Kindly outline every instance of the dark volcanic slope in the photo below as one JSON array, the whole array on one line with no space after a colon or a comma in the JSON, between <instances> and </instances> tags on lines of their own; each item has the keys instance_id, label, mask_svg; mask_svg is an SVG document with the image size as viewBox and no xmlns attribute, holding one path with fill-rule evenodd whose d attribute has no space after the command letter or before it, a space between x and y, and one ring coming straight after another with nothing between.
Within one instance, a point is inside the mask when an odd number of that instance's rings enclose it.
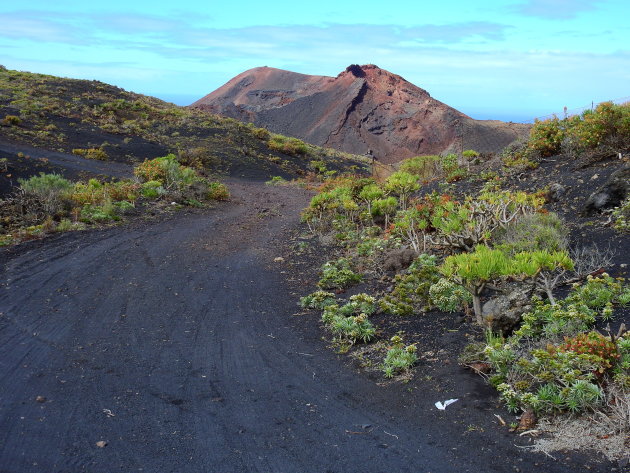
<instances>
[{"instance_id":1,"label":"dark volcanic slope","mask_svg":"<svg viewBox=\"0 0 630 473\"><path fill-rule=\"evenodd\" d=\"M372 149L376 157L383 162L395 162L401 159L422 154L434 154L471 148L484 152L498 151L514 140L528 133L529 125L475 120L431 97L428 92L408 82L401 77L372 65L352 65L336 77L312 76L266 67L251 69L237 76L220 88L191 105L265 127L275 132L298 137L316 145L327 146L360 155Z\"/></svg>"}]
</instances>

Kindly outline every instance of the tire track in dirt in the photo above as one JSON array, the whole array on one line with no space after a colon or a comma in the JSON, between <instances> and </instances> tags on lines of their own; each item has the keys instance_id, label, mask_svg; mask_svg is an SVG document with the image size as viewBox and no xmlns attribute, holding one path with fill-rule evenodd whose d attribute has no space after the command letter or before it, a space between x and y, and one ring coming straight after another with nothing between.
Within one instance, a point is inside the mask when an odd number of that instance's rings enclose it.
<instances>
[{"instance_id":1,"label":"tire track in dirt","mask_svg":"<svg viewBox=\"0 0 630 473\"><path fill-rule=\"evenodd\" d=\"M81 472L141 471L158 472L420 472L512 471L517 462L509 441L493 445L487 436L464 442L432 408L433 397L410 399L399 385L380 388L347 366L321 342L316 322L293 316L296 301L283 274L272 266L288 230L295 227L309 196L303 191L235 181L230 184L235 199L215 209L181 214L161 222L66 235L0 252L4 268L0 295L0 472ZM545 472L564 471L558 464L545 464ZM107 442L105 449L95 446L100 439ZM46 402L35 402L36 396L45 396Z\"/></svg>"}]
</instances>

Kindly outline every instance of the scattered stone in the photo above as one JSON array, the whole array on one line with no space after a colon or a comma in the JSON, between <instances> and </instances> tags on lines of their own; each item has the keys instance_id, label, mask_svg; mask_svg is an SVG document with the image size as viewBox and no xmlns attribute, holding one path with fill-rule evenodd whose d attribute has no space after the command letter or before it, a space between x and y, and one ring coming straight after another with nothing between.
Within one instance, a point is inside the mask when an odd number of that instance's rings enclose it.
<instances>
[{"instance_id":1,"label":"scattered stone","mask_svg":"<svg viewBox=\"0 0 630 473\"><path fill-rule=\"evenodd\" d=\"M43 396L40 395L35 398L35 401L39 403L43 403L47 401L47 398Z\"/></svg>"},{"instance_id":2,"label":"scattered stone","mask_svg":"<svg viewBox=\"0 0 630 473\"><path fill-rule=\"evenodd\" d=\"M598 174L594 174L591 178L591 180L595 180L599 178L599 175Z\"/></svg>"},{"instance_id":3,"label":"scattered stone","mask_svg":"<svg viewBox=\"0 0 630 473\"><path fill-rule=\"evenodd\" d=\"M108 443L105 441L101 440L101 441L96 442L96 446L100 448L102 448L106 447Z\"/></svg>"},{"instance_id":4,"label":"scattered stone","mask_svg":"<svg viewBox=\"0 0 630 473\"><path fill-rule=\"evenodd\" d=\"M276 257L275 259L274 257L274 262L279 263L281 263L285 261L286 260L282 257Z\"/></svg>"}]
</instances>

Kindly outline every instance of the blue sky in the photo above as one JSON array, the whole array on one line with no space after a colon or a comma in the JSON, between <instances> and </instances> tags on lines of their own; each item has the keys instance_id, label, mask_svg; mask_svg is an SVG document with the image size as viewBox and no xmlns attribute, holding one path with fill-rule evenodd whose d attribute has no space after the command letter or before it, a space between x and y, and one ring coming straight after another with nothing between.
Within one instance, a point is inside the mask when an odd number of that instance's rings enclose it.
<instances>
[{"instance_id":1,"label":"blue sky","mask_svg":"<svg viewBox=\"0 0 630 473\"><path fill-rule=\"evenodd\" d=\"M520 121L596 102L630 96L630 2L626 0L466 0L371 2L366 0L301 2L294 1L193 1L164 2L140 0L78 1L33 0L26 2L2 2L0 6L0 63L9 68L76 78L95 79L185 105L205 95L246 69L264 65L310 74L335 76L350 64L376 64L425 89L436 98L476 118L493 118Z\"/></svg>"}]
</instances>

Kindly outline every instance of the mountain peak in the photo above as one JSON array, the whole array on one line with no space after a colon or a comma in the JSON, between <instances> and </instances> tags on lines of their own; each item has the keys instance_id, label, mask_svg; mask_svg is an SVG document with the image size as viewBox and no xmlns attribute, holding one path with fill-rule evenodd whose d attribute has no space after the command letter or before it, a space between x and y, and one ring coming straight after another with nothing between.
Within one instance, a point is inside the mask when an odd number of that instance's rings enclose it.
<instances>
[{"instance_id":1,"label":"mountain peak","mask_svg":"<svg viewBox=\"0 0 630 473\"><path fill-rule=\"evenodd\" d=\"M428 92L399 76L372 64L361 65L352 64L335 77L307 75L266 67L253 69L237 76L226 84L192 105L220 114L268 128L274 132L297 137L317 145L331 147L357 154L363 154L371 149L380 161L389 162L424 154L436 154L463 149L463 135L465 131L467 147L481 152L498 150L517 138L522 130L507 129L494 132L503 125L481 124L455 109L431 97Z\"/></svg>"}]
</instances>

